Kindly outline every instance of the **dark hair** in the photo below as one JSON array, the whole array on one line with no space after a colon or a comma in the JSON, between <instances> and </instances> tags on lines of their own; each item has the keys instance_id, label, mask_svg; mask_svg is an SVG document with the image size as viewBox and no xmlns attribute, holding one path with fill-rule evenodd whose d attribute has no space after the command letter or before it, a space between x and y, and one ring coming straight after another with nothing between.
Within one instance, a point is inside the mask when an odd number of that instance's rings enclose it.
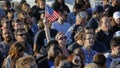
<instances>
[{"instance_id":1,"label":"dark hair","mask_svg":"<svg viewBox=\"0 0 120 68\"><path fill-rule=\"evenodd\" d=\"M111 49L113 47L120 46L120 37L113 37L110 42Z\"/></svg>"},{"instance_id":2,"label":"dark hair","mask_svg":"<svg viewBox=\"0 0 120 68\"><path fill-rule=\"evenodd\" d=\"M51 46L55 46L59 45L59 44L56 40L52 40L48 42L47 47L47 49L48 51ZM54 44L56 45L53 45ZM59 47L60 46L58 46L58 47Z\"/></svg>"},{"instance_id":3,"label":"dark hair","mask_svg":"<svg viewBox=\"0 0 120 68\"><path fill-rule=\"evenodd\" d=\"M105 66L107 60L105 56L103 55L105 54L99 53L97 54L95 54L93 58L93 62L97 64L97 65L104 66Z\"/></svg>"}]
</instances>

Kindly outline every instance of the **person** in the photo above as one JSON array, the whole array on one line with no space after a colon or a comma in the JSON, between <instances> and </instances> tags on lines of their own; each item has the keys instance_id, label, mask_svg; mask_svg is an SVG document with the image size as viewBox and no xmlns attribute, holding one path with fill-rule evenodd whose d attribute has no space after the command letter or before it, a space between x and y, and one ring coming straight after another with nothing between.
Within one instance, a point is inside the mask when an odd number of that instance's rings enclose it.
<instances>
[{"instance_id":1,"label":"person","mask_svg":"<svg viewBox=\"0 0 120 68\"><path fill-rule=\"evenodd\" d=\"M90 33L84 33L83 38L83 44L84 44L82 48L83 51L85 56L85 65L86 65L92 62L93 58L93 56L98 52L96 51L91 47L94 47L95 39L94 34L89 32Z\"/></svg>"},{"instance_id":2,"label":"person","mask_svg":"<svg viewBox=\"0 0 120 68\"><path fill-rule=\"evenodd\" d=\"M85 68L81 66L83 66L82 63L83 65L81 58L78 54L72 53L74 54L69 55L67 59L69 62L73 63L73 68L75 67L76 68Z\"/></svg>"},{"instance_id":3,"label":"person","mask_svg":"<svg viewBox=\"0 0 120 68\"><path fill-rule=\"evenodd\" d=\"M112 35L113 34L117 31L120 30L120 11L117 11L113 13L113 21L111 23L112 27L111 28Z\"/></svg>"},{"instance_id":4,"label":"person","mask_svg":"<svg viewBox=\"0 0 120 68\"><path fill-rule=\"evenodd\" d=\"M15 68L15 63L18 58L25 56L27 56L27 53L24 53L25 47L21 44L22 43L16 42L12 44L9 50L9 54L8 55L4 60L2 67L3 68Z\"/></svg>"},{"instance_id":5,"label":"person","mask_svg":"<svg viewBox=\"0 0 120 68\"><path fill-rule=\"evenodd\" d=\"M93 63L91 63L85 66L85 68L106 68L106 62L107 60L105 56L103 55L105 54L99 53L97 54L95 54L93 58Z\"/></svg>"},{"instance_id":6,"label":"person","mask_svg":"<svg viewBox=\"0 0 120 68\"><path fill-rule=\"evenodd\" d=\"M52 4L52 8L57 12L59 12L59 10L63 10L67 12L68 14L70 11L68 7L65 3L65 0L54 0L56 1Z\"/></svg>"},{"instance_id":7,"label":"person","mask_svg":"<svg viewBox=\"0 0 120 68\"><path fill-rule=\"evenodd\" d=\"M119 11L120 11L120 1L118 0L111 0L111 6L108 8L106 12L108 17L112 18L114 12Z\"/></svg>"},{"instance_id":8,"label":"person","mask_svg":"<svg viewBox=\"0 0 120 68\"><path fill-rule=\"evenodd\" d=\"M75 40L76 41L72 43L72 44L68 46L68 50L70 54L75 50L73 49L80 48L83 46L83 42L82 38L84 33L84 30L82 30L80 31L74 36Z\"/></svg>"},{"instance_id":9,"label":"person","mask_svg":"<svg viewBox=\"0 0 120 68\"><path fill-rule=\"evenodd\" d=\"M88 22L86 26L86 27L90 27L94 29L95 31L97 29L99 25L99 21L103 14L104 9L103 6L99 5L98 5L93 8L93 12L91 13L93 13L92 17Z\"/></svg>"},{"instance_id":10,"label":"person","mask_svg":"<svg viewBox=\"0 0 120 68\"><path fill-rule=\"evenodd\" d=\"M18 68L37 68L37 66L36 61L34 57L30 55L24 57L22 57L16 60L15 67Z\"/></svg>"},{"instance_id":11,"label":"person","mask_svg":"<svg viewBox=\"0 0 120 68\"><path fill-rule=\"evenodd\" d=\"M115 61L119 61L120 55L120 41L119 43L120 37L113 37L110 42L111 50L111 52L109 53L105 53L105 57L107 58L107 62L106 65L107 63L107 68L111 68L110 67L111 62L115 60Z\"/></svg>"},{"instance_id":12,"label":"person","mask_svg":"<svg viewBox=\"0 0 120 68\"><path fill-rule=\"evenodd\" d=\"M61 48L60 50L59 44L56 40L52 40L48 42L47 46L46 50L47 48L47 55L42 57L38 58L36 61L38 65L38 68L50 68L55 67L54 63L55 57L61 54Z\"/></svg>"},{"instance_id":13,"label":"person","mask_svg":"<svg viewBox=\"0 0 120 68\"><path fill-rule=\"evenodd\" d=\"M64 17L65 13L63 10L59 10L58 14L59 12L59 15L58 20L52 23L51 27L52 29L56 29L59 33L60 32L66 33L69 28L71 25L69 23L65 22L64 18L65 19Z\"/></svg>"},{"instance_id":14,"label":"person","mask_svg":"<svg viewBox=\"0 0 120 68\"><path fill-rule=\"evenodd\" d=\"M71 63L67 61L67 57L63 55L59 55L55 58L54 62L55 68L71 68L72 66L72 64Z\"/></svg>"},{"instance_id":15,"label":"person","mask_svg":"<svg viewBox=\"0 0 120 68\"><path fill-rule=\"evenodd\" d=\"M3 62L4 58L6 58L8 56L8 52L12 43L14 43L14 40L12 39L13 35L12 37L12 31L8 28L4 28L6 29L2 29L2 35L3 41L0 42L0 46L1 58L1 62ZM1 64L0 64L1 67L3 65Z\"/></svg>"},{"instance_id":16,"label":"person","mask_svg":"<svg viewBox=\"0 0 120 68\"><path fill-rule=\"evenodd\" d=\"M100 20L98 29L100 26L100 30L96 33L95 32L95 36L97 40L98 41L103 43L107 46L105 46L107 49L108 52L110 49L110 41L113 36L112 32L110 30L110 20L107 16L103 16ZM102 37L102 38L101 39L101 37Z\"/></svg>"},{"instance_id":17,"label":"person","mask_svg":"<svg viewBox=\"0 0 120 68\"><path fill-rule=\"evenodd\" d=\"M79 13L81 6L80 6L77 4L75 4L73 8L73 11L69 13L68 14L67 18L67 22L71 24L72 26L74 24L76 19L76 15Z\"/></svg>"},{"instance_id":18,"label":"person","mask_svg":"<svg viewBox=\"0 0 120 68\"><path fill-rule=\"evenodd\" d=\"M26 47L25 52L29 54L29 55L33 55L32 45L30 45L27 41L26 43L27 37L27 33L24 28L22 28L15 30L14 34L15 32L15 37L16 41L22 44L22 45Z\"/></svg>"},{"instance_id":19,"label":"person","mask_svg":"<svg viewBox=\"0 0 120 68\"><path fill-rule=\"evenodd\" d=\"M36 0L36 4L38 5L33 6L32 9L32 14L34 18L38 21L40 20L41 13L45 12L45 0Z\"/></svg>"},{"instance_id":20,"label":"person","mask_svg":"<svg viewBox=\"0 0 120 68\"><path fill-rule=\"evenodd\" d=\"M67 57L69 54L67 47L68 47L67 44L67 40L66 42L67 38L64 33L60 32L58 33L57 34L55 37L56 40L58 41L60 49L61 49L63 55L65 55Z\"/></svg>"},{"instance_id":21,"label":"person","mask_svg":"<svg viewBox=\"0 0 120 68\"><path fill-rule=\"evenodd\" d=\"M35 35L34 40L34 49L33 49L35 54L38 55L39 54L46 55L47 53L46 49L45 49L47 44L50 40L54 40L56 35L58 32L57 30L50 28L50 23L46 21L48 20L45 21L47 22L43 22L43 20L39 20L42 22L40 22L42 26L42 29L38 31ZM49 38L51 39L47 40L48 36L49 33ZM46 32L47 32L47 33L46 34ZM47 36L46 37L46 35L47 35Z\"/></svg>"},{"instance_id":22,"label":"person","mask_svg":"<svg viewBox=\"0 0 120 68\"><path fill-rule=\"evenodd\" d=\"M86 12L81 12L83 11L79 12L76 16L76 19L74 24L69 28L65 34L68 38L67 37L67 42L70 44L74 42L73 37L75 35L74 33L76 32L73 32L78 30L76 29L80 29L79 30L84 28L85 24L86 26L87 17ZM78 27L80 28L76 28L77 27ZM73 33L73 36L72 35Z\"/></svg>"}]
</instances>

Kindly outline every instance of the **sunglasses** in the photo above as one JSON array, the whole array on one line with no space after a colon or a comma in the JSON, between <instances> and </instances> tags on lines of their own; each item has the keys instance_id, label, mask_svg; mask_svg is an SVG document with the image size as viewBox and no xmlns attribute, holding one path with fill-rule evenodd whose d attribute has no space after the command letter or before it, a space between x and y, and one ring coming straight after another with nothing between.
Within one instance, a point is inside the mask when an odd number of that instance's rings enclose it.
<instances>
[{"instance_id":1,"label":"sunglasses","mask_svg":"<svg viewBox=\"0 0 120 68\"><path fill-rule=\"evenodd\" d=\"M60 37L59 40L61 40L65 39L66 41L67 37L68 36L63 36L65 37Z\"/></svg>"},{"instance_id":2,"label":"sunglasses","mask_svg":"<svg viewBox=\"0 0 120 68\"><path fill-rule=\"evenodd\" d=\"M81 60L75 59L75 63L77 63L81 62Z\"/></svg>"},{"instance_id":3,"label":"sunglasses","mask_svg":"<svg viewBox=\"0 0 120 68\"><path fill-rule=\"evenodd\" d=\"M26 36L26 33L22 34L17 34L17 36Z\"/></svg>"}]
</instances>

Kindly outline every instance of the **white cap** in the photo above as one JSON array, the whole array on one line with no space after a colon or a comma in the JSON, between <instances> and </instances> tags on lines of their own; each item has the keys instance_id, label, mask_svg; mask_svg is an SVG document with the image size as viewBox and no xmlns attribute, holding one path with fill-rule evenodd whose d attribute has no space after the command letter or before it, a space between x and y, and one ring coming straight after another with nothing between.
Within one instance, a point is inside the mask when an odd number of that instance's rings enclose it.
<instances>
[{"instance_id":1,"label":"white cap","mask_svg":"<svg viewBox=\"0 0 120 68\"><path fill-rule=\"evenodd\" d=\"M113 18L116 19L120 18L120 12L119 11L116 11L115 13L114 11Z\"/></svg>"},{"instance_id":2,"label":"white cap","mask_svg":"<svg viewBox=\"0 0 120 68\"><path fill-rule=\"evenodd\" d=\"M116 37L120 36L120 30L118 31L116 31L114 35L114 37Z\"/></svg>"}]
</instances>

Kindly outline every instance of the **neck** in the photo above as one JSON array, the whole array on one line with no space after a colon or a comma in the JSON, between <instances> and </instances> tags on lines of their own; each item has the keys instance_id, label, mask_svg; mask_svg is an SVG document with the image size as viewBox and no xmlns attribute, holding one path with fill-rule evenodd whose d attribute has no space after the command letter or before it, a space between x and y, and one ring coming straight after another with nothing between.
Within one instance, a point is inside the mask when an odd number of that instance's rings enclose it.
<instances>
[{"instance_id":1,"label":"neck","mask_svg":"<svg viewBox=\"0 0 120 68\"><path fill-rule=\"evenodd\" d=\"M57 21L59 24L63 24L63 21L59 19Z\"/></svg>"},{"instance_id":2,"label":"neck","mask_svg":"<svg viewBox=\"0 0 120 68\"><path fill-rule=\"evenodd\" d=\"M85 47L89 52L91 50L91 46L85 46Z\"/></svg>"}]
</instances>

